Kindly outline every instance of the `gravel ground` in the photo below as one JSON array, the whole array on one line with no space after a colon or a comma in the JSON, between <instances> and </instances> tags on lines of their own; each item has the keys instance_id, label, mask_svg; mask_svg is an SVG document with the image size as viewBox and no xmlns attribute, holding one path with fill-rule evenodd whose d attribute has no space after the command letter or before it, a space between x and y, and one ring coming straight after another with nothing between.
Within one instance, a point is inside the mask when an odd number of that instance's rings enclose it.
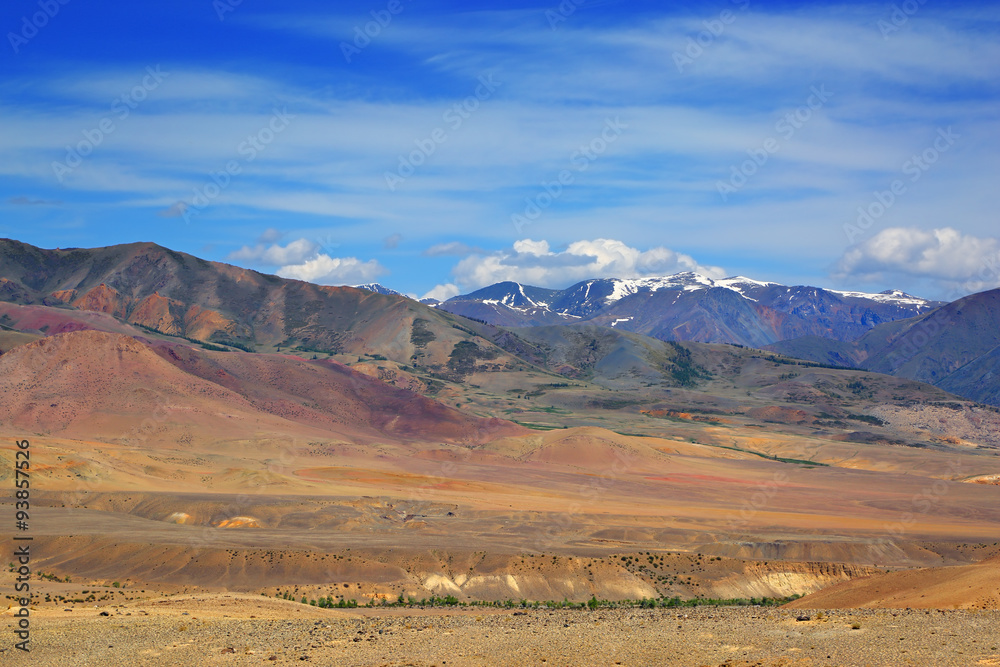
<instances>
[{"instance_id":1,"label":"gravel ground","mask_svg":"<svg viewBox=\"0 0 1000 667\"><path fill-rule=\"evenodd\" d=\"M270 665L302 662L321 665L702 665L736 667L851 665L1000 666L1000 612L861 610L815 612L757 608L704 608L683 610L532 611L492 613L472 609L425 613L415 610L396 610L391 614L365 610L354 616L328 616L309 618L252 618L199 617L198 612L167 616L128 616L116 611L104 618L93 609L68 618L41 617L33 620L30 656L12 648L10 618L0 652L0 664L123 667L146 665ZM811 620L796 620L806 614Z\"/></svg>"}]
</instances>

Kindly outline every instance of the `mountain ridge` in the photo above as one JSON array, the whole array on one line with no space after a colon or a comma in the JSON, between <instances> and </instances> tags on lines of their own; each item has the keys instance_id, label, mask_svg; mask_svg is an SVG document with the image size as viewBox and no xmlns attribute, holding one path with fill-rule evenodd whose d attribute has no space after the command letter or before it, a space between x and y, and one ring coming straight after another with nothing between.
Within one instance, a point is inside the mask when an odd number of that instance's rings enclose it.
<instances>
[{"instance_id":1,"label":"mountain ridge","mask_svg":"<svg viewBox=\"0 0 1000 667\"><path fill-rule=\"evenodd\" d=\"M983 403L1000 405L1000 313L1000 288L963 297L923 315L878 325L855 341L843 342L814 337L792 339L769 345L767 349L791 356L817 362L845 366L856 366L872 371L925 382Z\"/></svg>"},{"instance_id":2,"label":"mountain ridge","mask_svg":"<svg viewBox=\"0 0 1000 667\"><path fill-rule=\"evenodd\" d=\"M442 374L454 373L450 365L457 343L472 343L481 358L489 357L493 364L517 366L521 363L490 342L493 329L404 297L351 287L323 286L209 261L146 242L87 249L42 249L4 238L0 242L0 300L14 305L49 307L107 314L122 322L158 333L201 342L264 351L290 350L318 354L378 354L404 364L420 364ZM4 319L39 315L4 311ZM52 319L54 313L46 313L40 320Z\"/></svg>"},{"instance_id":3,"label":"mountain ridge","mask_svg":"<svg viewBox=\"0 0 1000 667\"><path fill-rule=\"evenodd\" d=\"M690 271L666 276L631 279L608 278L584 280L560 291L508 281L502 282L435 304L437 308L499 326L538 326L587 322L620 328L662 339L760 346L809 334L851 341L876 325L925 313L942 304L892 289L876 294L834 290L808 286L791 286L739 276L716 280Z\"/></svg>"}]
</instances>

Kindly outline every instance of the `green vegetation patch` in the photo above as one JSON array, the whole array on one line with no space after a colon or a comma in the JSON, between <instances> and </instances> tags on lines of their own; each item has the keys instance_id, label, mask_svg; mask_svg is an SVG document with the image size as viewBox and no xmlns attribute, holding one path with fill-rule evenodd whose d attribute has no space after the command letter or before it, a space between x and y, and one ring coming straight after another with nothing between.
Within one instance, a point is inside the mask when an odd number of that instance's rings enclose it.
<instances>
[{"instance_id":1,"label":"green vegetation patch","mask_svg":"<svg viewBox=\"0 0 1000 667\"><path fill-rule=\"evenodd\" d=\"M461 341L456 343L449 357L448 368L454 373L462 376L470 374L476 371L476 363L478 359L488 360L496 358L497 354L496 350L486 350L481 348L473 341Z\"/></svg>"},{"instance_id":2,"label":"green vegetation patch","mask_svg":"<svg viewBox=\"0 0 1000 667\"><path fill-rule=\"evenodd\" d=\"M429 343L436 339L435 334L427 327L429 320L422 318L415 318L412 324L410 340L412 344L418 348L424 348Z\"/></svg>"},{"instance_id":3,"label":"green vegetation patch","mask_svg":"<svg viewBox=\"0 0 1000 667\"><path fill-rule=\"evenodd\" d=\"M668 365L667 369L674 381L681 387L694 387L699 380L707 380L713 377L707 369L694 362L690 351L679 343L674 341L666 342L673 350L674 354Z\"/></svg>"}]
</instances>

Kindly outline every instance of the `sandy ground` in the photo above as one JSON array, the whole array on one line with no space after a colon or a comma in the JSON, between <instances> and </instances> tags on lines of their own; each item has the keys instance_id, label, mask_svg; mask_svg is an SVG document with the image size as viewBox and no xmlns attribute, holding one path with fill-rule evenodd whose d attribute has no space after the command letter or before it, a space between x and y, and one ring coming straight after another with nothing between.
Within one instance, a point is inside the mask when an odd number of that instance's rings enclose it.
<instances>
[{"instance_id":1,"label":"sandy ground","mask_svg":"<svg viewBox=\"0 0 1000 667\"><path fill-rule=\"evenodd\" d=\"M0 663L15 665L256 665L260 664L387 665L703 665L734 667L849 665L1000 665L999 611L845 610L824 612L753 607L646 610L553 611L542 610L491 612L473 608L441 610L320 610L292 603L235 595L226 597L194 595L118 606L106 618L91 608L33 618L30 655L14 650L9 639L0 649ZM6 630L12 625L9 615L2 620Z\"/></svg>"}]
</instances>

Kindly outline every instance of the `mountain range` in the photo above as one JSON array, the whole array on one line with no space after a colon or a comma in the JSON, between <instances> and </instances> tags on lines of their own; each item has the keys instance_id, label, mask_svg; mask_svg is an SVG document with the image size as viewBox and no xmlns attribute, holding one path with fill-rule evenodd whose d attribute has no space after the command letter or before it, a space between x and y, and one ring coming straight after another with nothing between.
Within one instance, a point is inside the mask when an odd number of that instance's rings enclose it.
<instances>
[{"instance_id":1,"label":"mountain range","mask_svg":"<svg viewBox=\"0 0 1000 667\"><path fill-rule=\"evenodd\" d=\"M740 276L717 280L691 272L656 278L587 280L563 290L551 290L504 281L435 305L440 309L500 326L515 327L592 324L640 334L662 340L734 344L770 350L787 356L835 366L852 367L922 381L982 403L1000 404L1000 289L973 295L948 303L928 300L894 289L875 294L764 282Z\"/></svg>"},{"instance_id":2,"label":"mountain range","mask_svg":"<svg viewBox=\"0 0 1000 667\"><path fill-rule=\"evenodd\" d=\"M879 324L926 313L941 304L894 290L873 294L837 291L805 286L789 286L742 277L715 280L696 273L686 272L663 277L635 279L604 278L584 281L560 291L505 281L435 304L440 309L500 326L532 326L588 322L647 335L658 339L737 344L756 347L810 334L844 341L853 340Z\"/></svg>"},{"instance_id":3,"label":"mountain range","mask_svg":"<svg viewBox=\"0 0 1000 667\"><path fill-rule=\"evenodd\" d=\"M410 389L433 392L442 382L459 381L477 372L543 371L569 378L588 378L613 388L631 386L637 378L679 386L696 379L680 350L663 342L724 343L756 348L827 365L859 368L925 382L977 401L1000 405L997 373L1000 368L1000 291L984 292L946 305L893 290L875 294L786 285L740 277L716 280L690 272L660 278L588 280L560 291L512 283L500 283L429 306L374 283L356 288L321 286L204 260L145 242L100 248L45 250L12 240L0 240L0 324L10 341L26 332L43 336L89 328L176 343L185 340L207 349L280 352L359 363L357 370Z\"/></svg>"}]
</instances>

